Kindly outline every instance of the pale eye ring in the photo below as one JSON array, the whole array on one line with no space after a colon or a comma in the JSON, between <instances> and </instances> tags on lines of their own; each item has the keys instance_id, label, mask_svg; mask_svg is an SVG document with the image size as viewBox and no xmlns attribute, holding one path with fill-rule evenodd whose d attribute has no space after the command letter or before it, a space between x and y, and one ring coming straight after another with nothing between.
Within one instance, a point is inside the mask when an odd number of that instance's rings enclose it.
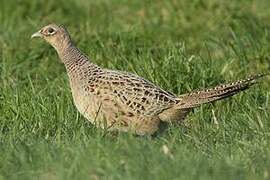
<instances>
[{"instance_id":1,"label":"pale eye ring","mask_svg":"<svg viewBox=\"0 0 270 180\"><path fill-rule=\"evenodd\" d=\"M52 34L56 31L52 28L49 28L48 31L49 34Z\"/></svg>"}]
</instances>

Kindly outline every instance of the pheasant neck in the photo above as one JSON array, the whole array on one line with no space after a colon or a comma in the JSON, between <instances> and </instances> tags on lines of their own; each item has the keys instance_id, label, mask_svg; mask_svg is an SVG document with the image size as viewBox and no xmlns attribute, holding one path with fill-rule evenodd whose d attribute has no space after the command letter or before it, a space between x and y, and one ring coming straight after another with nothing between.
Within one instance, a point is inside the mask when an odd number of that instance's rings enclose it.
<instances>
[{"instance_id":1,"label":"pheasant neck","mask_svg":"<svg viewBox=\"0 0 270 180\"><path fill-rule=\"evenodd\" d=\"M61 48L57 49L57 52L62 62L66 65L67 63L81 61L88 61L88 59L78 48L73 45L73 43L70 43Z\"/></svg>"},{"instance_id":2,"label":"pheasant neck","mask_svg":"<svg viewBox=\"0 0 270 180\"><path fill-rule=\"evenodd\" d=\"M92 74L92 72L101 70L99 69L101 68L91 62L80 50L71 43L70 44L60 51L57 51L59 56L61 60L64 64L66 68L68 75L71 81L76 81L79 79L83 79L88 76Z\"/></svg>"}]
</instances>

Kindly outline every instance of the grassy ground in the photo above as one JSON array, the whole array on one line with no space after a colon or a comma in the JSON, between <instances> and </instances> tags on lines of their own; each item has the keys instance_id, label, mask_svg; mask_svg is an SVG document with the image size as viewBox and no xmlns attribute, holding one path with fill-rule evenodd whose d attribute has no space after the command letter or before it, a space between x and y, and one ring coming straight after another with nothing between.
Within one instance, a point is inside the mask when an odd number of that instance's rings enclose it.
<instances>
[{"instance_id":1,"label":"grassy ground","mask_svg":"<svg viewBox=\"0 0 270 180\"><path fill-rule=\"evenodd\" d=\"M78 114L73 104L64 67L59 63L57 55L51 47L40 40L30 40L30 35L44 25L53 22L65 24L69 29L77 45L97 63L103 67L124 70L139 74L166 89L177 94L244 77L250 74L267 71L270 64L270 0L255 1L249 0L225 1L177 0L138 1L116 0L87 1L81 0L47 0L45 4L40 1L28 1L0 0L0 7L0 162L0 179L270 179L270 108L269 78L246 92L223 101L197 108L188 117L182 127L169 126L168 130L156 137L136 137L129 134L110 135L94 127Z\"/></svg>"}]
</instances>

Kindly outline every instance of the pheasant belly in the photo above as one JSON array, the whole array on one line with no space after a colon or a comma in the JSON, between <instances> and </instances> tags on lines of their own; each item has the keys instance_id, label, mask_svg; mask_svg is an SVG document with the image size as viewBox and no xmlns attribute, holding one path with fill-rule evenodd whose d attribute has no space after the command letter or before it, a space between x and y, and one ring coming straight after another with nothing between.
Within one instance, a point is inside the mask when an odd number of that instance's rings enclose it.
<instances>
[{"instance_id":1,"label":"pheasant belly","mask_svg":"<svg viewBox=\"0 0 270 180\"><path fill-rule=\"evenodd\" d=\"M88 120L94 125L103 129L110 131L118 131L127 132L129 131L139 135L154 134L158 129L160 120L157 116L153 117L147 117L143 115L140 115L135 112L130 111L117 102L113 97L107 98L109 97L100 97L93 94L87 94L82 90L75 89L77 90L72 89L72 93L75 105L79 112Z\"/></svg>"}]
</instances>

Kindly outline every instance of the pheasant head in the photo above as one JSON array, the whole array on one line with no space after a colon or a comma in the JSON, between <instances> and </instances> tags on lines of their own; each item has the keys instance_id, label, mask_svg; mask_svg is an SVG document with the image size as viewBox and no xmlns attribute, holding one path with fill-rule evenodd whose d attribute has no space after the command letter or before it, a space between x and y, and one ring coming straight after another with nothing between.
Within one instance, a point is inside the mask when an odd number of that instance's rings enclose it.
<instances>
[{"instance_id":1,"label":"pheasant head","mask_svg":"<svg viewBox=\"0 0 270 180\"><path fill-rule=\"evenodd\" d=\"M55 24L50 24L46 26L45 26L42 28L37 32L33 34L32 34L31 38L39 37L42 38L55 48L59 54L63 49L71 44L71 40L68 32L64 26L60 25L59 26Z\"/></svg>"}]
</instances>

